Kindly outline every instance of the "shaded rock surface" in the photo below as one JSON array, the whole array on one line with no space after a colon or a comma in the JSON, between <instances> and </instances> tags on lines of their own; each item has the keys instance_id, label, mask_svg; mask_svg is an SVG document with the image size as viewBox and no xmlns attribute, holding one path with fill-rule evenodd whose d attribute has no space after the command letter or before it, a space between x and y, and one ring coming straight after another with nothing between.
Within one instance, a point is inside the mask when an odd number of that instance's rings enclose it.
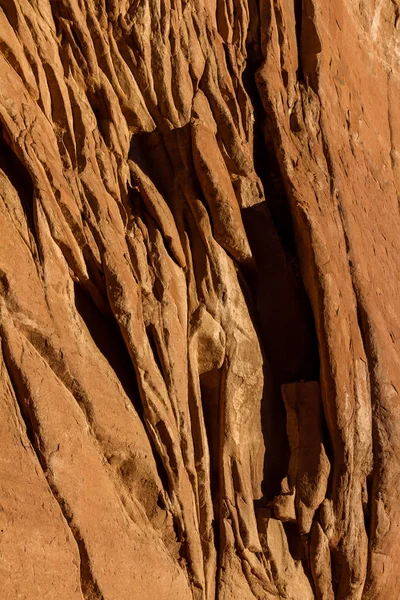
<instances>
[{"instance_id":1,"label":"shaded rock surface","mask_svg":"<svg viewBox=\"0 0 400 600\"><path fill-rule=\"evenodd\" d=\"M394 600L400 597L398 561L400 532L400 325L400 33L399 0L290 0L0 0L0 467L0 578L3 600L169 600L273 600Z\"/></svg>"}]
</instances>

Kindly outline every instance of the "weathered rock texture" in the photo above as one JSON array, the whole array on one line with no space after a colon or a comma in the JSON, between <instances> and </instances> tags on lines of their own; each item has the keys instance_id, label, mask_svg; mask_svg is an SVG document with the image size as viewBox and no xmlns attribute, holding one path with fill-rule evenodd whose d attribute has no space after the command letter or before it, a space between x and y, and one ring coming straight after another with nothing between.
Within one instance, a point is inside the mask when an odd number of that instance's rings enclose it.
<instances>
[{"instance_id":1,"label":"weathered rock texture","mask_svg":"<svg viewBox=\"0 0 400 600\"><path fill-rule=\"evenodd\" d=\"M0 574L2 599L51 600L240 600L284 598L292 600L390 600L400 598L400 360L400 223L398 197L400 193L400 0L0 0L0 335L1 425L0 448Z\"/></svg>"}]
</instances>

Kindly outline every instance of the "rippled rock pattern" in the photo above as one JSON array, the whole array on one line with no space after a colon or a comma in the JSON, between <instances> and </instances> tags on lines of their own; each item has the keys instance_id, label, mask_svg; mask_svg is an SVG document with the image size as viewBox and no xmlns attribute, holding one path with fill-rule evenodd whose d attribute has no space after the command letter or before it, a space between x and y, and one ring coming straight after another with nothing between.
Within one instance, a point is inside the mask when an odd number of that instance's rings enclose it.
<instances>
[{"instance_id":1,"label":"rippled rock pattern","mask_svg":"<svg viewBox=\"0 0 400 600\"><path fill-rule=\"evenodd\" d=\"M400 0L0 0L0 381L0 578L3 600L273 600L394 600L400 597L399 555L400 545L400 215Z\"/></svg>"}]
</instances>

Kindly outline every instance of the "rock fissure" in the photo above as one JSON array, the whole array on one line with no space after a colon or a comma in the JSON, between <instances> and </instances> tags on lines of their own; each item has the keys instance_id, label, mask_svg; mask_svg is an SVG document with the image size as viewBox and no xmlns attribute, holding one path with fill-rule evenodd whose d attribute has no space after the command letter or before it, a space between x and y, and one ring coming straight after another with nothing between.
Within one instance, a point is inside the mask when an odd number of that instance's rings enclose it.
<instances>
[{"instance_id":1,"label":"rock fissure","mask_svg":"<svg viewBox=\"0 0 400 600\"><path fill-rule=\"evenodd\" d=\"M73 536L79 551L80 562L79 566L80 570L81 588L85 600L104 600L91 571L90 560L83 540L76 525L74 525L71 511L66 504L64 499L60 495L52 478L51 472L48 467L46 455L43 449L43 442L40 437L40 429L39 420L32 406L29 405L29 393L24 386L23 379L20 375L16 375L16 370L12 366L12 359L3 340L2 349L2 353L8 373L23 422L25 426L30 445L37 458L38 463L42 469L49 487L52 496L55 500L60 508L62 514L67 525ZM16 376L20 379L20 383L16 380Z\"/></svg>"}]
</instances>

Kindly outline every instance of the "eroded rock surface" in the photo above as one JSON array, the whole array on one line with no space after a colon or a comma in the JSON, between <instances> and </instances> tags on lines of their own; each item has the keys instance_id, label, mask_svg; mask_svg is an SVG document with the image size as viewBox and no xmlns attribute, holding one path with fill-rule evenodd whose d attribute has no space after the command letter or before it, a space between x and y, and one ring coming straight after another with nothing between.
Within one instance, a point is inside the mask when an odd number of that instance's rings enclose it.
<instances>
[{"instance_id":1,"label":"eroded rock surface","mask_svg":"<svg viewBox=\"0 0 400 600\"><path fill-rule=\"evenodd\" d=\"M398 561L400 541L400 359L400 214L400 6L398 0L259 0L0 0L0 417L0 577L3 600L215 600L334 600L394 600L400 597Z\"/></svg>"}]
</instances>

